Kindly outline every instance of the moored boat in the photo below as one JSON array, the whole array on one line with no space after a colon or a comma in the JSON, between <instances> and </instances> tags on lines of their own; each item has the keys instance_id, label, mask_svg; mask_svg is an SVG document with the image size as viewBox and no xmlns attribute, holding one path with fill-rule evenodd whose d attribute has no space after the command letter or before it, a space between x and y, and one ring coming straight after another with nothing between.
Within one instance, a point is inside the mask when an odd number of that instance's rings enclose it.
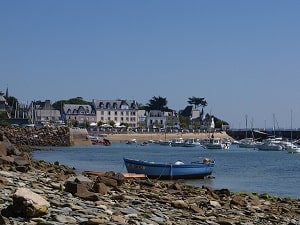
<instances>
[{"instance_id":1,"label":"moored boat","mask_svg":"<svg viewBox=\"0 0 300 225\"><path fill-rule=\"evenodd\" d=\"M180 147L184 146L185 141L184 140L183 138L175 138L177 139L172 139L170 143L171 146L174 147Z\"/></svg>"},{"instance_id":2,"label":"moored boat","mask_svg":"<svg viewBox=\"0 0 300 225\"><path fill-rule=\"evenodd\" d=\"M202 142L202 144L205 148L210 149L229 149L230 143L226 141L226 142L219 138L209 138L211 139L207 139Z\"/></svg>"},{"instance_id":3,"label":"moored boat","mask_svg":"<svg viewBox=\"0 0 300 225\"><path fill-rule=\"evenodd\" d=\"M181 161L178 161L174 163L157 163L148 161L136 160L127 158L123 158L126 167L129 174L130 173L145 174L148 178L165 179L188 179L205 178L212 174L215 163L214 161L206 158L201 161L191 162L190 164L186 164Z\"/></svg>"},{"instance_id":4,"label":"moored boat","mask_svg":"<svg viewBox=\"0 0 300 225\"><path fill-rule=\"evenodd\" d=\"M252 138L243 138L245 139L241 139L238 143L238 146L241 148L257 148L259 144L260 145L262 143L258 142Z\"/></svg>"},{"instance_id":5,"label":"moored boat","mask_svg":"<svg viewBox=\"0 0 300 225\"><path fill-rule=\"evenodd\" d=\"M292 143L292 144L287 147L286 149L288 153L300 153L300 147L297 145Z\"/></svg>"},{"instance_id":6,"label":"moored boat","mask_svg":"<svg viewBox=\"0 0 300 225\"><path fill-rule=\"evenodd\" d=\"M184 145L182 146L187 147L192 147L201 146L201 144L199 140L198 139L190 138L184 141Z\"/></svg>"},{"instance_id":7,"label":"moored boat","mask_svg":"<svg viewBox=\"0 0 300 225\"><path fill-rule=\"evenodd\" d=\"M137 140L135 139L129 139L131 140L127 140L126 143L127 144L136 144L137 142Z\"/></svg>"},{"instance_id":8,"label":"moored boat","mask_svg":"<svg viewBox=\"0 0 300 225\"><path fill-rule=\"evenodd\" d=\"M111 145L111 141L107 139L103 138L103 140L98 140L100 139L94 140L92 140L92 145L103 145L107 146Z\"/></svg>"},{"instance_id":9,"label":"moored boat","mask_svg":"<svg viewBox=\"0 0 300 225\"><path fill-rule=\"evenodd\" d=\"M284 150L284 149L280 141L278 140L280 139L271 138L263 140L262 144L257 146L258 150L267 151L280 151Z\"/></svg>"}]
</instances>

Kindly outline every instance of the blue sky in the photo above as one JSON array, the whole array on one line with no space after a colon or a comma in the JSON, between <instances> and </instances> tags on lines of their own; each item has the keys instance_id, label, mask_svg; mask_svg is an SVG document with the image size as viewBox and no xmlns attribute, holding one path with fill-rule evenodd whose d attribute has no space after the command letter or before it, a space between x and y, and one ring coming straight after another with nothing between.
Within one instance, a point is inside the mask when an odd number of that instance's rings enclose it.
<instances>
[{"instance_id":1,"label":"blue sky","mask_svg":"<svg viewBox=\"0 0 300 225\"><path fill-rule=\"evenodd\" d=\"M209 105L203 110L227 121L235 128L245 127L245 114L248 118L248 127L273 127L273 114L276 119L276 127L289 128L300 128L300 28L300 1L293 0L285 1L269 0L237 1L203 1L199 0L179 1L175 0L153 1L122 0L118 1L80 1L76 0L52 1L0 1L0 90L4 92L8 86L10 95L15 96L21 102L49 99L54 102L58 100L79 97L89 101L93 99L134 99L145 105L154 96L166 97L169 108L177 110L182 109L186 106L189 97L204 97Z\"/></svg>"}]
</instances>

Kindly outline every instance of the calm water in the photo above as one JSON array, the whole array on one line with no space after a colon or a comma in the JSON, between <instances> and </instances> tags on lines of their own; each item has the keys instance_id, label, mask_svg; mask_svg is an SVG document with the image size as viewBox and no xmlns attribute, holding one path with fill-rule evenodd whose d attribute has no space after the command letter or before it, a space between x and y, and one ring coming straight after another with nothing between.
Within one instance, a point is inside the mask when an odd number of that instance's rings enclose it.
<instances>
[{"instance_id":1,"label":"calm water","mask_svg":"<svg viewBox=\"0 0 300 225\"><path fill-rule=\"evenodd\" d=\"M190 148L163 146L152 144L146 146L132 145L127 145L123 143L114 143L110 146L95 146L51 147L51 151L37 151L33 153L33 158L40 159L50 162L58 161L64 165L75 168L77 172L88 171L86 170L104 171L127 172L123 162L123 157L127 157L135 159L148 160L160 162L173 162L180 160L187 162L195 161L206 157L216 160L215 168L213 173L214 179L196 180L187 180L186 182L197 186L208 185L216 189L225 188L235 191L266 193L282 197L300 198L300 190L298 185L300 184L300 154L290 154L284 151L275 151L269 152L238 148L233 146L228 150L208 150L197 147Z\"/></svg>"}]
</instances>

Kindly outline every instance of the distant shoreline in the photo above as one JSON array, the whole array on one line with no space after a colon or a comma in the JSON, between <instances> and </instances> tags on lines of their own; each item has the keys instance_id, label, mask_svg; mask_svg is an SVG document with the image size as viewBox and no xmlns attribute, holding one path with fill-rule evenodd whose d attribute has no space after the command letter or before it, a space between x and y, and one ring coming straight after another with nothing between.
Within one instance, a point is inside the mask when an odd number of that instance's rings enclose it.
<instances>
[{"instance_id":1,"label":"distant shoreline","mask_svg":"<svg viewBox=\"0 0 300 225\"><path fill-rule=\"evenodd\" d=\"M142 141L155 140L153 141L160 140L169 140L177 138L181 138L186 139L190 138L201 139L206 139L211 137L210 133L160 133L133 133L129 134L109 134L106 138L112 141L124 141L128 140L135 139L138 141ZM233 139L229 136L224 132L225 133L214 133L214 137L216 138Z\"/></svg>"},{"instance_id":2,"label":"distant shoreline","mask_svg":"<svg viewBox=\"0 0 300 225\"><path fill-rule=\"evenodd\" d=\"M116 134L108 134L105 138L111 141L112 142L121 142L133 139L136 139L138 143L139 142L147 141L151 140L155 141L162 140L171 140L177 138L181 138L186 139L190 138L199 139L205 139L210 138L212 134L210 133L118 133ZM78 146L79 145L91 145L91 140L87 139L86 140L86 135L78 136L78 135L73 137L73 144ZM217 132L213 133L214 137L217 138L233 140L226 132ZM100 136L100 134L89 134L91 135Z\"/></svg>"}]
</instances>

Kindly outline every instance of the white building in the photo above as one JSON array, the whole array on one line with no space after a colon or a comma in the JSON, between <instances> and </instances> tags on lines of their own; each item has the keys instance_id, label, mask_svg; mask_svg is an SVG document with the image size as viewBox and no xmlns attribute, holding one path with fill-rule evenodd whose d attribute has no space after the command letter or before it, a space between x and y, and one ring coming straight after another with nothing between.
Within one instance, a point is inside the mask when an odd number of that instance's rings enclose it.
<instances>
[{"instance_id":1,"label":"white building","mask_svg":"<svg viewBox=\"0 0 300 225\"><path fill-rule=\"evenodd\" d=\"M96 121L96 112L94 108L90 105L72 104L64 104L63 109L64 112L62 118L63 116L63 120L71 121L74 120L78 121L80 124L84 123L88 123L88 124L97 122Z\"/></svg>"},{"instance_id":2,"label":"white building","mask_svg":"<svg viewBox=\"0 0 300 225\"><path fill-rule=\"evenodd\" d=\"M116 125L125 124L123 123L130 125L128 126L134 128L138 127L138 106L136 101L134 100L101 100L93 99L92 103L96 110L96 119L98 123L100 121L106 123L110 123L112 120Z\"/></svg>"},{"instance_id":3,"label":"white building","mask_svg":"<svg viewBox=\"0 0 300 225\"><path fill-rule=\"evenodd\" d=\"M151 110L147 113L146 114L146 124L147 128L160 128L175 127L179 127L179 120L175 111L165 111L155 110Z\"/></svg>"}]
</instances>

